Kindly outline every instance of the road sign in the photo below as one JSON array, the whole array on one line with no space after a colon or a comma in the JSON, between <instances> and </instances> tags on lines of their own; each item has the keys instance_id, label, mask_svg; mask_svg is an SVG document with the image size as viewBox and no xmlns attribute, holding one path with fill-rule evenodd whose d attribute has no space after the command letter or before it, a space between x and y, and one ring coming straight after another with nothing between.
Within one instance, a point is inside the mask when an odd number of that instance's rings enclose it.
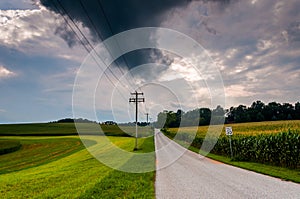
<instances>
[{"instance_id":1,"label":"road sign","mask_svg":"<svg viewBox=\"0 0 300 199\"><path fill-rule=\"evenodd\" d=\"M226 131L226 135L233 135L232 127L226 127L225 129Z\"/></svg>"},{"instance_id":2,"label":"road sign","mask_svg":"<svg viewBox=\"0 0 300 199\"><path fill-rule=\"evenodd\" d=\"M230 148L231 156L231 160L233 157L233 153L232 148L231 137L233 134L232 127L225 127L226 135L230 136L229 137Z\"/></svg>"}]
</instances>

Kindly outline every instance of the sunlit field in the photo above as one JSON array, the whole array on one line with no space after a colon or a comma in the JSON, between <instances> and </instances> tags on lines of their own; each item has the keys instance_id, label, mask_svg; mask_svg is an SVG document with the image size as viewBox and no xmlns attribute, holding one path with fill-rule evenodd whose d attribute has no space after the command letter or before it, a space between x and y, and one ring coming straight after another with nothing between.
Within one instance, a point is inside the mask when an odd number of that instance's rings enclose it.
<instances>
[{"instance_id":1,"label":"sunlit field","mask_svg":"<svg viewBox=\"0 0 300 199\"><path fill-rule=\"evenodd\" d=\"M229 126L231 126L233 130L233 133L239 135L251 135L266 134L277 133L286 131L291 130L299 131L300 133L300 120L291 120L287 121L275 121L261 122L243 123L229 124L225 124L224 127ZM183 132L189 133L194 132L197 128L197 136L201 137L205 137L206 134L208 129L208 126L200 126L198 127L180 127L180 131ZM175 133L178 131L178 128L170 128L169 131ZM225 128L223 128L221 135L225 135Z\"/></svg>"},{"instance_id":2,"label":"sunlit field","mask_svg":"<svg viewBox=\"0 0 300 199\"><path fill-rule=\"evenodd\" d=\"M30 124L26 124L25 133L33 133L29 136L0 136L0 143L10 143L6 145L12 147L19 143L22 146L16 151L8 151L7 153L0 155L0 192L1 198L124 198L154 198L154 171L140 174L122 172L109 167L100 162L91 155L83 145L78 136L66 136L62 134L74 131L72 124L53 124L52 128L42 128L52 124L33 124L30 131ZM114 145L126 151L133 152L135 140L133 137L122 137L114 135L115 136L107 136ZM154 151L154 143L153 136L145 138L138 138L138 153L144 153ZM101 136L86 136L85 144L89 147L94 147L101 143L107 137ZM17 125L12 125L10 130L9 125L5 125L6 132L20 132L21 128ZM114 125L104 127L111 133L119 134ZM155 156L147 162L153 169L155 165ZM57 136L36 136L35 133L43 133L56 135ZM98 151L98 154L105 153L107 151ZM0 129L3 130L2 125L0 125Z\"/></svg>"},{"instance_id":3,"label":"sunlit field","mask_svg":"<svg viewBox=\"0 0 300 199\"><path fill-rule=\"evenodd\" d=\"M135 126L129 126L123 125L125 126L111 125L100 125L96 123L77 123L76 125L73 123L37 123L33 124L4 124L0 125L0 135L15 135L13 136L20 135L36 135L40 136L57 135L78 135L77 131L80 130L80 134L91 134L96 135L100 133L98 132L103 132L107 135L116 136L135 136ZM145 137L153 135L153 128L149 126L142 127L138 126L138 133L139 131L138 137Z\"/></svg>"}]
</instances>

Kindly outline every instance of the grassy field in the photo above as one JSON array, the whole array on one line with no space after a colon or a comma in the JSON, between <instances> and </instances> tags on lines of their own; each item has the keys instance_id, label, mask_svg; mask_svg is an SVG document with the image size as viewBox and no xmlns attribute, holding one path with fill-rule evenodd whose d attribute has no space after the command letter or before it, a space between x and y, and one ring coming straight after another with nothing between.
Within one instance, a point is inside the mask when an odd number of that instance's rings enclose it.
<instances>
[{"instance_id":1,"label":"grassy field","mask_svg":"<svg viewBox=\"0 0 300 199\"><path fill-rule=\"evenodd\" d=\"M55 136L66 135L78 135L77 130L74 123L37 123L33 124L0 124L0 135L19 136L37 135L38 136L50 136L57 135ZM101 129L95 128L95 126L98 127L97 124L92 123L92 125L89 123L78 123L80 131L80 134L90 134L95 135L99 134L99 131L101 130L108 136L135 136L135 126L128 126L108 125L100 125ZM139 137L147 137L153 135L153 129L148 126L144 127L138 127Z\"/></svg>"},{"instance_id":2,"label":"grassy field","mask_svg":"<svg viewBox=\"0 0 300 199\"><path fill-rule=\"evenodd\" d=\"M112 169L95 159L85 148L78 136L0 136L1 140L19 141L23 147L17 151L0 156L0 192L1 198L125 198L154 198L154 185L155 171L140 174L128 173ZM69 124L33 124L30 128L30 124L20 125L25 127L25 132L34 134L43 132L55 135L71 132L74 128ZM124 150L133 152L134 138L130 137L121 137L113 136L108 139L114 144ZM154 151L153 136L146 138L139 138L139 153ZM4 126L0 126L1 132L4 128L9 132L20 132L22 128L17 125L12 125L10 130L9 125ZM92 136L88 142L91 147L96 146L104 137L98 136L96 141ZM152 168L155 164L155 160L153 157ZM48 129L44 129L46 126L52 126Z\"/></svg>"},{"instance_id":3,"label":"grassy field","mask_svg":"<svg viewBox=\"0 0 300 199\"><path fill-rule=\"evenodd\" d=\"M21 141L13 140L1 140L0 138L0 155L9 153L19 150L22 146L20 142Z\"/></svg>"},{"instance_id":4,"label":"grassy field","mask_svg":"<svg viewBox=\"0 0 300 199\"><path fill-rule=\"evenodd\" d=\"M226 157L210 153L206 156L208 157L215 160L231 165L249 170L260 173L279 178L284 180L291 181L298 183L300 183L300 170L295 169L291 169L275 166L264 164L252 162L238 161L233 161L228 157ZM199 153L199 149L192 147L188 148L197 153Z\"/></svg>"},{"instance_id":5,"label":"grassy field","mask_svg":"<svg viewBox=\"0 0 300 199\"><path fill-rule=\"evenodd\" d=\"M54 161L72 154L80 150L84 149L84 147L79 139L74 136L71 138L62 137L64 138L44 137L40 138L34 137L6 137L6 141L17 141L21 143L22 147L19 151L3 155L0 156L0 174L12 172L29 168L45 164Z\"/></svg>"},{"instance_id":6,"label":"grassy field","mask_svg":"<svg viewBox=\"0 0 300 199\"><path fill-rule=\"evenodd\" d=\"M33 124L1 124L0 127L0 135L77 135L77 132L74 124L72 123L37 123Z\"/></svg>"},{"instance_id":7,"label":"grassy field","mask_svg":"<svg viewBox=\"0 0 300 199\"><path fill-rule=\"evenodd\" d=\"M300 130L300 121L285 121L263 122L250 123L230 124L224 126L231 126L234 134L232 138L233 150L234 155L239 153L247 157L241 161L236 158L232 159L230 157L229 143L228 138L225 134L224 127L220 138L212 151L213 153L209 153L207 156L213 159L229 164L280 178L300 183L299 152L300 144L299 136ZM186 127L180 128L180 132L182 135L176 141L187 148L187 144L184 140L189 140L194 139L189 149L195 152L199 153L199 149L206 134L208 126L202 126L198 127ZM290 168L275 165L274 159L290 165L298 165L298 166ZM167 130L166 135L171 138L178 132L178 128L171 128ZM253 158L253 153L255 153L257 157L253 161L249 161L248 155ZM188 137L197 130L196 138ZM253 148L259 148L259 151L253 151ZM266 155L267 159L262 160L263 155ZM288 137L293 137L291 142ZM218 154L222 151L222 155ZM288 159L280 159L283 157Z\"/></svg>"}]
</instances>

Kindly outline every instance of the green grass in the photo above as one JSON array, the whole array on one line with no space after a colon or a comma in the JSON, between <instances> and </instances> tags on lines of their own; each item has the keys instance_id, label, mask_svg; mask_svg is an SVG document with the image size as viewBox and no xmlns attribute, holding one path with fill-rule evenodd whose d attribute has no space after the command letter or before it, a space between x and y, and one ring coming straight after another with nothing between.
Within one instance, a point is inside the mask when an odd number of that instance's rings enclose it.
<instances>
[{"instance_id":1,"label":"green grass","mask_svg":"<svg viewBox=\"0 0 300 199\"><path fill-rule=\"evenodd\" d=\"M21 143L23 147L19 151L12 153L6 154L1 156L0 163L0 174L12 172L42 165L59 159L67 156L80 150L85 149L81 142L78 138L58 138L44 137L39 139L31 137L20 138L18 137L14 137L7 141L17 141ZM5 137L8 139L10 137Z\"/></svg>"},{"instance_id":2,"label":"green grass","mask_svg":"<svg viewBox=\"0 0 300 199\"><path fill-rule=\"evenodd\" d=\"M111 125L101 125L102 130L105 132L105 135L110 136L130 136L135 137L135 126L129 126L123 125L125 126ZM153 136L154 132L154 130L152 127L148 126L143 126L145 127L138 126L138 137L146 137Z\"/></svg>"},{"instance_id":3,"label":"green grass","mask_svg":"<svg viewBox=\"0 0 300 199\"><path fill-rule=\"evenodd\" d=\"M154 191L154 185L155 175L154 171L145 173L129 173L113 170L110 174L104 178L99 182L92 188L87 190L84 194L82 194L80 198L155 198ZM150 138L139 139L139 143L138 148L139 148L138 153L146 153L154 151L154 142L153 137L148 137ZM132 146L133 142L132 142L128 149L132 150ZM155 160L153 157L153 166Z\"/></svg>"},{"instance_id":4,"label":"green grass","mask_svg":"<svg viewBox=\"0 0 300 199\"><path fill-rule=\"evenodd\" d=\"M73 123L37 123L33 124L1 124L0 127L0 135L77 135L77 132L75 127Z\"/></svg>"},{"instance_id":5,"label":"green grass","mask_svg":"<svg viewBox=\"0 0 300 199\"><path fill-rule=\"evenodd\" d=\"M92 188L88 190L79 197L88 199L91 198L100 198L98 199L105 198L109 199L112 198L155 198L153 185L154 183L154 175L150 175L147 173L137 174L131 173L119 172L115 170L111 172L108 176L105 177Z\"/></svg>"},{"instance_id":6,"label":"green grass","mask_svg":"<svg viewBox=\"0 0 300 199\"><path fill-rule=\"evenodd\" d=\"M20 149L22 145L21 145L20 141L14 140L1 140L0 138L0 155L1 155L9 153L16 151Z\"/></svg>"},{"instance_id":7,"label":"green grass","mask_svg":"<svg viewBox=\"0 0 300 199\"><path fill-rule=\"evenodd\" d=\"M82 145L79 138L75 136L45 137L37 137L32 136L22 137L15 136L8 138L12 140L20 140L23 146L21 150L1 156L0 163L2 174L0 174L0 192L1 198L99 198L154 198L154 171L146 173L140 174L127 173L115 170L101 163L90 154ZM126 137L112 137L110 140L117 146L128 151L133 151L134 138ZM148 152L154 150L153 137L139 139L139 152ZM106 137L98 136L97 141L100 141ZM92 140L90 144L94 146Z\"/></svg>"},{"instance_id":8,"label":"green grass","mask_svg":"<svg viewBox=\"0 0 300 199\"><path fill-rule=\"evenodd\" d=\"M300 170L292 169L269 165L258 163L251 162L235 161L232 160L228 157L226 157L210 153L206 155L206 156L212 159L231 165L245 169L268 175L286 180L295 182L300 183ZM199 149L198 149L194 147L189 147L190 150L199 153Z\"/></svg>"},{"instance_id":9,"label":"green grass","mask_svg":"<svg viewBox=\"0 0 300 199\"><path fill-rule=\"evenodd\" d=\"M77 126L73 123L35 123L31 124L0 124L0 136L30 136L48 136L71 135L78 135L76 127L80 127L79 128L80 134L86 135L85 134L99 135L100 131L105 133L105 135L110 136L125 136L129 137L131 136L135 137L135 126L129 126L107 125L100 125L93 123L78 123ZM139 137L147 137L153 135L153 128L148 126L144 127L138 127Z\"/></svg>"}]
</instances>

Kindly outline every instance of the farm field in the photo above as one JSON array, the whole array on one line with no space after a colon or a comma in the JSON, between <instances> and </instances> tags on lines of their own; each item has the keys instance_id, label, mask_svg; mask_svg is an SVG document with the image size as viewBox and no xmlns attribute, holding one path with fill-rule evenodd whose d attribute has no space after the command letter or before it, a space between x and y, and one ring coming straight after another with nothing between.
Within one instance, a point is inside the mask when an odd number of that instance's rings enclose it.
<instances>
[{"instance_id":1,"label":"farm field","mask_svg":"<svg viewBox=\"0 0 300 199\"><path fill-rule=\"evenodd\" d=\"M235 135L249 135L268 134L272 134L286 131L291 130L295 130L300 132L300 120L288 120L286 121L273 121L261 122L241 123L229 124L225 124L224 127L231 126ZM197 127L180 127L180 131L183 132L188 133L195 132L196 129L197 131L197 136L200 137L205 137L206 134L208 129L208 126L201 126ZM168 130L172 133L176 133L178 130L178 128L169 128ZM220 136L225 135L225 128L224 128Z\"/></svg>"},{"instance_id":2,"label":"farm field","mask_svg":"<svg viewBox=\"0 0 300 199\"><path fill-rule=\"evenodd\" d=\"M16 151L20 149L21 147L20 141L14 140L0 140L0 155Z\"/></svg>"},{"instance_id":3,"label":"farm field","mask_svg":"<svg viewBox=\"0 0 300 199\"><path fill-rule=\"evenodd\" d=\"M78 135L76 127L74 123L32 123L27 124L0 124L0 135L18 136L27 135L47 136L74 135ZM98 134L101 129L105 134L109 136L130 136L135 135L135 126L127 126L107 125L99 125L102 128L96 129L98 128L98 124L94 123L78 123L77 126L81 130L80 134ZM153 129L148 126L144 127L138 127L138 130L140 133L139 137L145 137L153 135Z\"/></svg>"},{"instance_id":4,"label":"farm field","mask_svg":"<svg viewBox=\"0 0 300 199\"><path fill-rule=\"evenodd\" d=\"M173 139L177 132L179 133L174 141L175 141L193 151L198 153L200 148L201 148L200 154L207 154L208 157L230 164L251 170L293 181L300 182L300 120L296 121L287 121L265 122L250 123L228 124L225 126L231 126L233 130L232 143L233 158L231 155L228 136L225 135L224 129L219 138L208 138L205 142L208 143L212 142L215 143L213 140L217 139L217 141L213 148L206 153L206 149L202 147L208 126L192 127L183 127L178 131L178 128L174 128L166 129L164 134ZM197 131L196 137L191 136L194 131ZM187 146L187 142L191 143L191 146Z\"/></svg>"},{"instance_id":5,"label":"farm field","mask_svg":"<svg viewBox=\"0 0 300 199\"><path fill-rule=\"evenodd\" d=\"M5 141L10 142L19 141L22 147L14 152L0 155L0 192L1 198L120 198L124 197L135 198L154 198L154 172L143 173L139 174L131 173L127 173L113 169L103 164L93 157L83 145L78 136L0 136L0 143ZM135 139L131 137L127 137L109 136L109 140L115 145L124 150L132 152ZM153 136L146 138L139 138L139 148L138 153L150 152L154 150ZM70 132L74 130L70 124L59 124L58 128L54 128L50 131L43 130L45 132L55 134ZM84 142L92 147L97 146L106 137L98 136L85 136L90 139ZM30 128L30 124L26 124L27 132L39 133L40 124L35 124ZM12 125L11 132L20 128L16 125ZM148 163L154 168L155 157ZM64 126L60 130L59 126ZM4 127L9 130L8 126Z\"/></svg>"}]
</instances>

